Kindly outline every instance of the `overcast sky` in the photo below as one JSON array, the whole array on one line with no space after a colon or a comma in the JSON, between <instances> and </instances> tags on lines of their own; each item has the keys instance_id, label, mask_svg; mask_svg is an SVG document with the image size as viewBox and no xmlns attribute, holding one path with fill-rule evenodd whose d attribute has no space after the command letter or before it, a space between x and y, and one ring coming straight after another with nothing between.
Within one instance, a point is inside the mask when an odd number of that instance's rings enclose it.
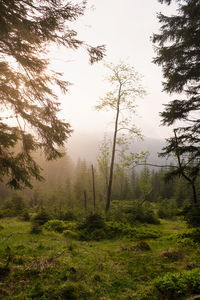
<instances>
[{"instance_id":1,"label":"overcast sky","mask_svg":"<svg viewBox=\"0 0 200 300\"><path fill-rule=\"evenodd\" d=\"M159 112L163 110L163 104L168 102L171 98L167 94L162 92L162 72L161 68L153 64L152 60L155 55L150 37L154 33L158 32L160 26L156 17L157 13L171 14L175 13L175 6L170 6L162 5L155 0L88 0L88 9L83 17L77 23L75 28L78 32L79 37L90 44L95 45L106 44L106 61L116 63L122 60L135 67L136 71L143 75L143 85L146 89L148 95L143 98L136 101L138 108L135 123L142 131L144 136L156 138L166 138L169 134L169 128L160 126L160 121ZM64 74L64 79L73 83L67 95L61 97L62 107L62 117L71 123L74 130L74 136L82 133L100 135L107 131L112 131L112 126L110 123L112 119L112 115L110 113L94 111L94 107L100 97L103 97L108 88L108 86L104 80L106 70L102 62L91 66L88 62L88 58L87 53L82 50L77 52L58 49L51 54L53 67Z\"/></svg>"}]
</instances>

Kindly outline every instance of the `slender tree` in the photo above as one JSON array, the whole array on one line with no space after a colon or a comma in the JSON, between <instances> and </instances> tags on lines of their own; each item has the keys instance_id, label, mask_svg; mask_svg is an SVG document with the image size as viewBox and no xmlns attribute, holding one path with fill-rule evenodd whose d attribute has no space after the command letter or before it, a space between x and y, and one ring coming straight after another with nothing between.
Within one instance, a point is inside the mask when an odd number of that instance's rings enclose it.
<instances>
[{"instance_id":1,"label":"slender tree","mask_svg":"<svg viewBox=\"0 0 200 300\"><path fill-rule=\"evenodd\" d=\"M104 137L99 147L97 155L98 170L100 175L100 177L103 187L104 197L106 194L108 186L109 170L110 156L111 142L108 136L104 135Z\"/></svg>"},{"instance_id":2,"label":"slender tree","mask_svg":"<svg viewBox=\"0 0 200 300\"><path fill-rule=\"evenodd\" d=\"M140 175L139 181L139 185L141 193L142 199L141 204L143 204L147 199L148 195L152 192L152 188L151 175L148 167L146 166L145 166Z\"/></svg>"},{"instance_id":3,"label":"slender tree","mask_svg":"<svg viewBox=\"0 0 200 300\"><path fill-rule=\"evenodd\" d=\"M75 4L62 0L51 0L47 1L41 0L20 0L16 1L10 0L2 0L0 3L0 94L1 104L0 127L0 179L7 175L9 185L15 188L21 188L25 186L31 187L31 178L42 179L40 172L40 168L33 158L32 152L38 149L42 149L48 160L54 159L63 155L58 149L66 142L72 131L70 124L59 119L58 114L60 110L60 106L58 98L52 88L52 86L58 85L64 94L68 90L69 82L64 80L60 73L49 70L48 47L51 42L67 48L76 49L82 46L88 50L91 63L97 61L103 57L104 47L91 47L84 42L77 38L77 33L71 26L72 22L76 20L85 13L86 2L84 1L80 4ZM12 119L12 122L6 122Z\"/></svg>"},{"instance_id":4,"label":"slender tree","mask_svg":"<svg viewBox=\"0 0 200 300\"><path fill-rule=\"evenodd\" d=\"M163 84L164 90L168 93L176 93L181 94L182 99L176 99L165 105L165 110L161 113L163 125L173 125L177 126L174 134L171 138L167 139L167 144L163 151L162 155L167 156L167 155L176 154L178 169L175 173L184 177L191 185L193 192L193 200L195 203L198 201L195 189L195 179L199 176L200 166L200 150L199 146L200 140L200 121L199 117L200 99L200 28L199 24L200 8L200 0L177 0L178 7L176 15L170 16L166 16L162 14L157 15L161 24L160 33L153 35L153 42L156 46L156 51L157 55L153 62L162 66L165 80ZM170 4L173 0L160 0L158 2ZM183 121L177 125L177 121Z\"/></svg>"},{"instance_id":5,"label":"slender tree","mask_svg":"<svg viewBox=\"0 0 200 300\"><path fill-rule=\"evenodd\" d=\"M110 64L106 65L109 70L112 74L107 78L112 88L106 95L104 98L100 99L99 103L96 107L97 110L110 110L114 111L115 117L114 130L113 135L112 148L109 178L107 193L106 213L108 213L110 206L113 175L116 147L118 132L126 130L133 135L140 136L139 130L133 125L132 121L132 117L135 112L135 99L144 95L145 92L143 88L140 84L140 78L138 74L134 69L134 68L121 62L120 64L116 65Z\"/></svg>"}]
</instances>

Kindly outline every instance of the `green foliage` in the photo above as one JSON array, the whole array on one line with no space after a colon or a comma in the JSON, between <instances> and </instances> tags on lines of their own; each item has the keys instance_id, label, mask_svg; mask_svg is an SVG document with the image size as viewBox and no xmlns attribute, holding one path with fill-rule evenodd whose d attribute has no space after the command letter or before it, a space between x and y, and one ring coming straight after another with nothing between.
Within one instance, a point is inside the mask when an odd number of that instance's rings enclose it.
<instances>
[{"instance_id":1,"label":"green foliage","mask_svg":"<svg viewBox=\"0 0 200 300\"><path fill-rule=\"evenodd\" d=\"M53 231L61 233L62 232L66 229L65 223L63 221L59 220L51 220L47 221L44 225L44 228L49 231Z\"/></svg>"},{"instance_id":2,"label":"green foliage","mask_svg":"<svg viewBox=\"0 0 200 300\"><path fill-rule=\"evenodd\" d=\"M31 228L30 233L33 234L40 234L42 231L42 226L37 222L33 221L31 224Z\"/></svg>"},{"instance_id":3,"label":"green foliage","mask_svg":"<svg viewBox=\"0 0 200 300\"><path fill-rule=\"evenodd\" d=\"M182 212L183 215L185 220L189 226L194 227L200 227L200 205L198 204L194 204L185 207Z\"/></svg>"},{"instance_id":4,"label":"green foliage","mask_svg":"<svg viewBox=\"0 0 200 300\"><path fill-rule=\"evenodd\" d=\"M100 229L95 229L91 231L91 230L88 231L87 229L81 230L79 234L79 239L83 241L99 241L105 239L109 238L108 237L104 229L102 228L98 228Z\"/></svg>"},{"instance_id":5,"label":"green foliage","mask_svg":"<svg viewBox=\"0 0 200 300\"><path fill-rule=\"evenodd\" d=\"M67 211L65 212L62 214L61 214L60 218L65 221L73 221L77 220L77 218L75 214L73 214L75 213L71 211Z\"/></svg>"},{"instance_id":6,"label":"green foliage","mask_svg":"<svg viewBox=\"0 0 200 300\"><path fill-rule=\"evenodd\" d=\"M163 220L160 225L139 224L133 227L128 224L113 222L105 222L105 229L101 229L106 235L106 239L99 238L96 242L94 235L89 242L78 240L79 230L75 229L64 231L60 234L43 230L42 234L33 235L29 233L30 224L17 218L8 219L4 218L0 221L4 228L0 233L0 266L5 267L10 260L9 272L0 278L0 298L5 299L78 299L128 299L147 300L174 299L178 298L182 288L178 278L177 288L172 286L172 279L168 278L169 283L160 284L160 279L165 278L166 273L175 274L182 274L186 294L182 295L184 299L199 292L199 246L193 243L183 247L182 244L176 243L178 234L185 230L185 225L180 221ZM108 228L115 230L114 239L108 239ZM71 228L76 228L76 222L63 222ZM156 277L158 281L158 286L163 285L161 293L154 284ZM90 232L95 235L102 232L100 228ZM12 252L10 252L6 245L11 245ZM167 257L162 255L168 249ZM144 235L148 236L148 240L144 239ZM159 239L152 238L157 236ZM8 258L11 253L11 259Z\"/></svg>"},{"instance_id":7,"label":"green foliage","mask_svg":"<svg viewBox=\"0 0 200 300\"><path fill-rule=\"evenodd\" d=\"M11 197L5 200L2 206L1 212L0 213L2 217L11 217L21 215L24 213L24 209L26 208L25 199L22 195L18 193L14 193Z\"/></svg>"},{"instance_id":8,"label":"green foliage","mask_svg":"<svg viewBox=\"0 0 200 300\"><path fill-rule=\"evenodd\" d=\"M153 34L153 41L156 45L157 57L153 58L155 63L162 66L165 80L163 84L164 90L170 94L175 93L180 93L183 98L173 100L165 105L165 110L161 113L163 125L168 125L176 124L177 121L181 121L177 128L173 130L175 135L167 139L167 144L162 153L163 156L175 155L178 167L169 172L169 176L174 176L178 175L183 177L189 184L193 193L193 202L197 203L198 199L196 191L196 183L198 179L200 170L199 163L200 154L199 149L200 135L199 137L200 120L195 116L199 114L200 102L199 91L200 93L199 81L200 77L199 62L199 41L200 31L199 24L200 2L196 0L185 0L183 1L178 1L178 6L177 13L170 16L166 16L161 13L157 16L161 25L160 34ZM166 3L170 4L173 1L167 0L160 0L161 3Z\"/></svg>"},{"instance_id":9,"label":"green foliage","mask_svg":"<svg viewBox=\"0 0 200 300\"><path fill-rule=\"evenodd\" d=\"M145 201L148 195L151 193L152 189L152 185L150 173L149 169L145 166L140 175L139 182L140 190L142 194L142 201Z\"/></svg>"},{"instance_id":10,"label":"green foliage","mask_svg":"<svg viewBox=\"0 0 200 300\"><path fill-rule=\"evenodd\" d=\"M192 228L194 229L190 229L179 235L178 238L181 240L187 238L191 239L192 241L196 243L200 243L200 228Z\"/></svg>"},{"instance_id":11,"label":"green foliage","mask_svg":"<svg viewBox=\"0 0 200 300\"><path fill-rule=\"evenodd\" d=\"M34 223L36 223L40 225L44 225L50 218L50 217L47 212L43 209L41 209L37 214L33 216L32 221Z\"/></svg>"},{"instance_id":12,"label":"green foliage","mask_svg":"<svg viewBox=\"0 0 200 300\"><path fill-rule=\"evenodd\" d=\"M160 232L157 230L149 229L141 227L133 227L128 224L126 224L118 222L114 221L116 222L109 221L111 222L106 222L106 233L108 237L113 238L122 236L133 237L140 239L146 239L150 238L155 239L160 237Z\"/></svg>"},{"instance_id":13,"label":"green foliage","mask_svg":"<svg viewBox=\"0 0 200 300\"><path fill-rule=\"evenodd\" d=\"M165 299L176 299L182 296L191 295L189 294L195 293L199 293L200 291L200 269L198 268L190 271L186 271L181 273L174 274L176 273L168 273L164 276L161 278L159 278L154 281L154 285L157 289L162 297Z\"/></svg>"},{"instance_id":14,"label":"green foliage","mask_svg":"<svg viewBox=\"0 0 200 300\"><path fill-rule=\"evenodd\" d=\"M31 221L31 229L30 233L34 234L38 234L42 232L42 225L44 225L49 219L50 218L46 211L43 209L42 209L35 215L34 215Z\"/></svg>"},{"instance_id":15,"label":"green foliage","mask_svg":"<svg viewBox=\"0 0 200 300\"><path fill-rule=\"evenodd\" d=\"M130 214L129 219L132 224L136 222L146 223L153 224L159 224L160 222L155 213L150 203L147 202L142 205L141 205L139 201L137 201L133 202L133 205L129 212Z\"/></svg>"},{"instance_id":16,"label":"green foliage","mask_svg":"<svg viewBox=\"0 0 200 300\"><path fill-rule=\"evenodd\" d=\"M22 213L22 217L21 217L23 221L30 221L30 216L28 212L29 211L25 211Z\"/></svg>"},{"instance_id":17,"label":"green foliage","mask_svg":"<svg viewBox=\"0 0 200 300\"><path fill-rule=\"evenodd\" d=\"M1 162L1 174L0 181L5 175L9 185L17 189L21 188L25 186L32 187L31 179L42 180L40 173L41 169L32 156L32 152L41 148L48 161L62 156L62 151L58 148L62 147L70 135L72 131L70 124L59 119L58 114L60 110L60 104L57 96L51 86L58 86L63 93L66 93L70 84L68 81L63 80L61 73L49 69L49 64L48 49L49 45L53 43L58 46L62 46L66 48L70 48L74 50L80 47L85 47L89 54L91 64L103 58L104 54L104 46L93 47L76 38L77 32L73 29L71 24L84 14L85 8L85 2L79 4L62 1L45 1L39 0L36 4L34 0L25 1L16 1L8 0L1 2L0 17L1 21L0 36L1 41L0 50L2 57L0 64L0 95L2 107L5 112L5 118L1 118L0 127ZM6 120L13 118L12 124Z\"/></svg>"},{"instance_id":18,"label":"green foliage","mask_svg":"<svg viewBox=\"0 0 200 300\"><path fill-rule=\"evenodd\" d=\"M160 200L158 204L158 212L157 212L159 217L163 219L172 219L177 215L178 211L176 201L175 199L162 199L164 200Z\"/></svg>"},{"instance_id":19,"label":"green foliage","mask_svg":"<svg viewBox=\"0 0 200 300\"><path fill-rule=\"evenodd\" d=\"M96 213L97 214L91 214L87 216L83 223L78 226L80 227L78 227L80 231L79 238L82 240L100 240L106 238L105 230L106 228L106 224L102 216Z\"/></svg>"},{"instance_id":20,"label":"green foliage","mask_svg":"<svg viewBox=\"0 0 200 300\"><path fill-rule=\"evenodd\" d=\"M79 235L78 234L78 233L68 229L66 229L63 231L63 235L67 238L73 239L77 239Z\"/></svg>"},{"instance_id":21,"label":"green foliage","mask_svg":"<svg viewBox=\"0 0 200 300\"><path fill-rule=\"evenodd\" d=\"M80 230L86 229L88 231L93 231L97 229L104 229L105 227L105 222L103 218L100 214L94 213L96 214L91 214L87 216L83 222L83 223L80 224L79 227Z\"/></svg>"},{"instance_id":22,"label":"green foliage","mask_svg":"<svg viewBox=\"0 0 200 300\"><path fill-rule=\"evenodd\" d=\"M132 224L132 225L139 222L140 223L159 224L160 222L155 212L155 210L150 202L144 202L142 205L140 201L133 200L130 200L126 201L113 201L113 203L111 207L110 218L111 220L123 222Z\"/></svg>"}]
</instances>

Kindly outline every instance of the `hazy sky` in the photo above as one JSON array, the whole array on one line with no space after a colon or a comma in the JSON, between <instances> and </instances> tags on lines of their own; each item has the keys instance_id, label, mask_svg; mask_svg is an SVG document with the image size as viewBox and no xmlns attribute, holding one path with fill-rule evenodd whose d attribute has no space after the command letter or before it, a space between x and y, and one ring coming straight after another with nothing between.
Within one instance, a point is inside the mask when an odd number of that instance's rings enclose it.
<instances>
[{"instance_id":1,"label":"hazy sky","mask_svg":"<svg viewBox=\"0 0 200 300\"><path fill-rule=\"evenodd\" d=\"M147 96L136 101L138 107L135 119L135 123L142 131L144 136L156 138L163 138L169 135L169 129L165 127L160 127L160 121L159 112L163 110L162 104L168 102L170 98L166 93L162 93L162 69L152 63L152 59L155 55L150 37L159 30L159 25L156 15L160 11L166 14L171 14L175 12L175 6L170 6L162 5L156 0L88 0L88 6L89 8L84 15L75 26L79 37L90 44L95 45L105 44L107 48L105 61L118 63L120 59L135 67L136 71L143 75L143 85L147 91ZM104 79L106 70L102 62L91 66L88 62L87 53L82 50L76 52L59 49L52 54L52 65L59 71L64 73L64 78L73 83L67 95L61 97L62 107L62 117L69 121L75 131L74 135L85 133L90 134L100 135L107 131L112 130L112 116L110 113L94 111L94 107L100 97L104 97L105 92L110 89Z\"/></svg>"}]
</instances>

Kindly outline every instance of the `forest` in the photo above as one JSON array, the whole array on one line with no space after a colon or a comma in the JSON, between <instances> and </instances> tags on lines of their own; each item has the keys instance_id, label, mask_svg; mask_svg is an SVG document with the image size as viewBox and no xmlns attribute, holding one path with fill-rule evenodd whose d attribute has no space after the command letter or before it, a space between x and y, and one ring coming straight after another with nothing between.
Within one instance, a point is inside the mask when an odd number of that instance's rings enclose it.
<instances>
[{"instance_id":1,"label":"forest","mask_svg":"<svg viewBox=\"0 0 200 300\"><path fill-rule=\"evenodd\" d=\"M104 62L106 90L94 103L94 110L99 113L104 112L113 117L109 130L103 136L93 157L82 158L80 146L78 159L71 158L68 148L73 131L73 125L62 117L62 95L69 93L71 84L61 72L51 69L50 49L54 44L58 52L62 49L79 53L80 49L85 51L91 65L103 63L107 49L105 44L94 46L78 37L79 26L75 26L77 20L86 14L89 0L80 3L55 0L46 1L2 0L0 4L0 97L1 101L0 120L0 299L7 300L40 299L97 300L124 299L153 300L200 299L200 201L199 94L200 22L200 0L158 0L160 5L170 7L176 5L175 14L168 16L161 13L157 15L160 31L151 35L151 41L155 54L152 63L162 67L163 81L163 92L171 96L160 113L161 125L172 129L170 136L165 138L165 144L154 160L148 150L137 151L134 142L145 139L142 131L135 123L138 105L137 100L145 98L148 92L143 84L142 77L131 64L120 58L118 63Z\"/></svg>"}]
</instances>

